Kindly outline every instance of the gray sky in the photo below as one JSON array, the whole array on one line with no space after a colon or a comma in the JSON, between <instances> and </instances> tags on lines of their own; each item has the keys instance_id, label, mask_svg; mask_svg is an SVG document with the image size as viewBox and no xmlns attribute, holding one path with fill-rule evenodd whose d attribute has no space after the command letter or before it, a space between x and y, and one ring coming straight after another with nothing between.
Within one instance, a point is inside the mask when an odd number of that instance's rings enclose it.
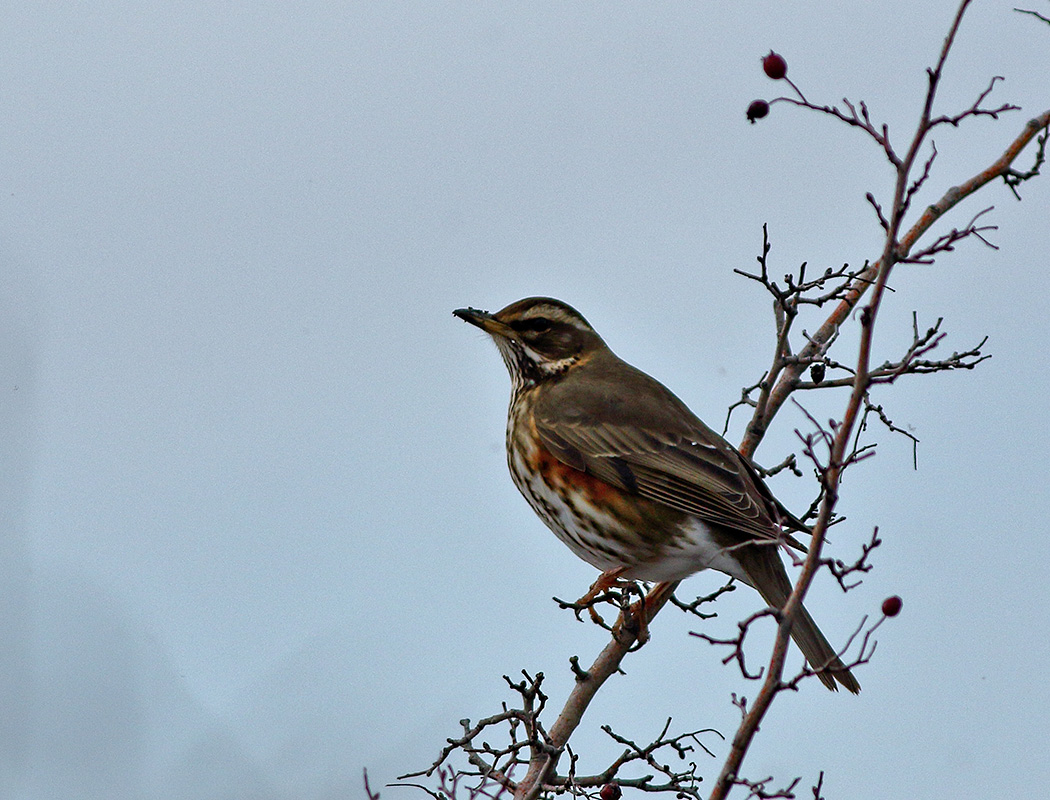
<instances>
[{"instance_id":1,"label":"gray sky","mask_svg":"<svg viewBox=\"0 0 1050 800\"><path fill-rule=\"evenodd\" d=\"M0 24L0 314L2 482L0 792L5 798L337 798L359 795L365 765L376 787L430 762L461 719L489 715L509 696L500 675L544 671L553 703L570 686L569 655L591 659L606 639L549 601L581 594L594 577L534 517L507 477L502 448L508 378L491 343L450 314L464 304L494 309L528 294L554 294L579 308L620 355L662 380L714 426L771 359L772 316L765 295L731 270L752 267L768 222L775 272L859 263L877 255L879 230L863 194L889 201L891 171L877 148L844 126L782 105L755 127L743 120L749 101L778 93L757 60L772 47L787 56L790 75L813 100L864 99L902 147L955 3L927 3L239 3L11 5ZM875 398L922 440L915 473L908 443L878 432L880 455L849 472L831 554L851 561L877 523L885 541L862 588L844 596L824 578L807 603L832 641L841 641L890 593L904 597L903 615L883 627L859 697L828 694L815 682L777 702L745 766L748 776L813 781L824 768L827 797L1022 797L1050 781L1045 755L1047 700L1038 678L1050 656L1045 417L1047 316L1039 282L1050 248L1049 175L1024 187L1022 204L996 185L951 214L939 232L992 204L997 252L969 241L934 266L900 268L880 325L876 360L897 357L909 341L912 310L924 326L945 317L945 355L988 337L993 359L971 372L901 382ZM994 102L1016 102L1024 111L939 132L933 177L917 208L994 160L1029 116L1046 109L1050 29L1004 2L978 2L966 21L945 77L941 111L965 108L998 73ZM656 621L653 640L599 696L574 743L584 770L602 769L618 751L598 725L647 742L670 715L679 730L713 727L730 736L738 718L729 693L756 691L674 612ZM727 597L705 631L724 636L761 601L746 589ZM773 464L795 446L799 413L787 408L757 457ZM772 485L790 507L805 508L811 482L779 476ZM828 394L810 406L821 416L836 414L845 398ZM682 591L710 592L721 576L702 574ZM701 758L700 771L713 778L720 762ZM418 795L384 788L383 799Z\"/></svg>"}]
</instances>

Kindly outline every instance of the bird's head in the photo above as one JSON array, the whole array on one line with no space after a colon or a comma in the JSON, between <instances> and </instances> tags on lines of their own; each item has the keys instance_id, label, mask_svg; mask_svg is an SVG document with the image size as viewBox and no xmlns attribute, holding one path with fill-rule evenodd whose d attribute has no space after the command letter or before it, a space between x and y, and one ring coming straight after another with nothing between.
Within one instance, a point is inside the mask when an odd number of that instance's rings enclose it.
<instances>
[{"instance_id":1,"label":"bird's head","mask_svg":"<svg viewBox=\"0 0 1050 800\"><path fill-rule=\"evenodd\" d=\"M528 387L562 374L605 346L604 342L579 312L567 304L555 299L543 297L534 297L520 300L493 314L473 308L459 309L452 313L458 317L482 329L493 338L507 366L516 390Z\"/></svg>"}]
</instances>

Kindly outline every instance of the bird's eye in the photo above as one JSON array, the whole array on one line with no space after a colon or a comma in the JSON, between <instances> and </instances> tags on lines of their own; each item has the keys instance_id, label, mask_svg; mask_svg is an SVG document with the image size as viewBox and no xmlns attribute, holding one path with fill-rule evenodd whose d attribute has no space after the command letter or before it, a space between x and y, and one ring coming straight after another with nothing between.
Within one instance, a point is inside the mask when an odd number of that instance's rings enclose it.
<instances>
[{"instance_id":1,"label":"bird's eye","mask_svg":"<svg viewBox=\"0 0 1050 800\"><path fill-rule=\"evenodd\" d=\"M511 327L522 333L542 333L551 329L551 320L541 317L534 317L511 323Z\"/></svg>"}]
</instances>

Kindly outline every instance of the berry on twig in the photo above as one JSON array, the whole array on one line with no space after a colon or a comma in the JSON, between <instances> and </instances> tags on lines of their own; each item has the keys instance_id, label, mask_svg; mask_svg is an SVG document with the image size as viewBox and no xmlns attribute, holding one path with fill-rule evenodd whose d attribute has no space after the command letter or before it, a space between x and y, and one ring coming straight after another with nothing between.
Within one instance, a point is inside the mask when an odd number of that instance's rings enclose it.
<instances>
[{"instance_id":1,"label":"berry on twig","mask_svg":"<svg viewBox=\"0 0 1050 800\"><path fill-rule=\"evenodd\" d=\"M787 67L786 60L780 55L770 50L770 53L763 58L762 63L763 69L766 75L770 78L776 80L783 79L786 75Z\"/></svg>"},{"instance_id":2,"label":"berry on twig","mask_svg":"<svg viewBox=\"0 0 1050 800\"><path fill-rule=\"evenodd\" d=\"M749 106L746 113L748 121L754 124L756 120L765 117L769 111L769 106L767 102L763 100L754 100Z\"/></svg>"},{"instance_id":3,"label":"berry on twig","mask_svg":"<svg viewBox=\"0 0 1050 800\"><path fill-rule=\"evenodd\" d=\"M887 617L895 617L901 611L902 605L902 599L898 596L894 595L887 598L883 601L882 608L883 614Z\"/></svg>"}]
</instances>

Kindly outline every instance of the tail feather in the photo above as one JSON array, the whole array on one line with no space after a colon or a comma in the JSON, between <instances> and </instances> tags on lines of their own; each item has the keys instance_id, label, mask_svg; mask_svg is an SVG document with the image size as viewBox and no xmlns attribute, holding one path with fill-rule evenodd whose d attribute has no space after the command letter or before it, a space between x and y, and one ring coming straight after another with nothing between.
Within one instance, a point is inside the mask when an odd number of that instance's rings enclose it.
<instances>
[{"instance_id":1,"label":"tail feather","mask_svg":"<svg viewBox=\"0 0 1050 800\"><path fill-rule=\"evenodd\" d=\"M849 691L856 694L860 692L860 684L838 656L836 650L832 647L803 605L799 610L791 630L791 636L822 683L833 691L838 691L836 681ZM751 548L742 548L739 552L742 564L753 586L770 606L779 609L783 608L792 590L786 571L775 549L770 547L758 546Z\"/></svg>"},{"instance_id":2,"label":"tail feather","mask_svg":"<svg viewBox=\"0 0 1050 800\"><path fill-rule=\"evenodd\" d=\"M838 656L835 650L829 643L803 605L793 624L791 633L792 637L813 669L818 670L817 676L830 690L837 690L836 681L849 691L856 694L860 691L860 684Z\"/></svg>"}]
</instances>

